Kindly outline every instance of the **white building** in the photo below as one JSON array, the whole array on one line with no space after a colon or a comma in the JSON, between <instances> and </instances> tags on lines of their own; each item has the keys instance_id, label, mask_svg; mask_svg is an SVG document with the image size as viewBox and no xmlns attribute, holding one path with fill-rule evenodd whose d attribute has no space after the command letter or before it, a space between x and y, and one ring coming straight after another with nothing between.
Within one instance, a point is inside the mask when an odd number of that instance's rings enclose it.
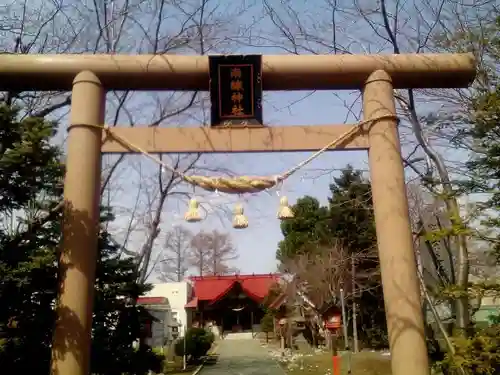
<instances>
[{"instance_id":1,"label":"white building","mask_svg":"<svg viewBox=\"0 0 500 375\"><path fill-rule=\"evenodd\" d=\"M141 330L146 344L155 348L163 348L170 345L178 336L178 323L172 319L170 306L167 298L161 297L146 297L145 296L138 298L137 303L145 308L154 319L142 322ZM140 344L137 340L136 345Z\"/></svg>"},{"instance_id":2,"label":"white building","mask_svg":"<svg viewBox=\"0 0 500 375\"><path fill-rule=\"evenodd\" d=\"M188 282L170 282L166 283L153 284L153 289L145 295L148 297L162 297L168 300L171 312L171 318L179 323L179 336L183 336L185 331L191 324L191 317L188 313L185 307L191 296L192 290L191 284Z\"/></svg>"}]
</instances>

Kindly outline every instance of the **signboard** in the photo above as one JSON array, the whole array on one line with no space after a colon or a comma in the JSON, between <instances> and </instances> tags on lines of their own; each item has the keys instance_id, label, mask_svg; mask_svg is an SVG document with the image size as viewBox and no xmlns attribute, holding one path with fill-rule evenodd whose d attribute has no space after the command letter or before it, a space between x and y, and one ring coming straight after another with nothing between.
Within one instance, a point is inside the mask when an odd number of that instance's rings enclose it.
<instances>
[{"instance_id":1,"label":"signboard","mask_svg":"<svg viewBox=\"0 0 500 375\"><path fill-rule=\"evenodd\" d=\"M209 56L210 82L211 112L211 126L215 127L220 126L232 127L233 126L262 126L262 59L260 55L242 55L222 56Z\"/></svg>"},{"instance_id":2,"label":"signboard","mask_svg":"<svg viewBox=\"0 0 500 375\"><path fill-rule=\"evenodd\" d=\"M330 330L332 329L336 329L340 328L342 324L341 321L341 316L336 314L336 315L331 316L325 323L325 327Z\"/></svg>"}]
</instances>

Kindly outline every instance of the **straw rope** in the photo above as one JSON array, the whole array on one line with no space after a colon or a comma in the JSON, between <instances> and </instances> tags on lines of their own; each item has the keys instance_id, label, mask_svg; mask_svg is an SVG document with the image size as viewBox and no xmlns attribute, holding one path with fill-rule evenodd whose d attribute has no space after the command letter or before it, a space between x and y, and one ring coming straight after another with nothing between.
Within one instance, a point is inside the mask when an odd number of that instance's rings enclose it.
<instances>
[{"instance_id":1,"label":"straw rope","mask_svg":"<svg viewBox=\"0 0 500 375\"><path fill-rule=\"evenodd\" d=\"M353 135L360 131L364 125L384 119L399 119L394 115L385 115L373 119L361 121L352 128L314 153L306 159L287 171L279 175L271 176L247 176L225 177L212 177L192 175L187 175L177 170L157 157L153 155L126 139L114 133L112 129L107 125L96 125L94 126L105 130L107 135L131 150L136 151L168 170L190 184L201 188L208 191L216 191L231 194L239 194L259 192L273 187L284 181L297 171L305 166L331 148L337 146Z\"/></svg>"}]
</instances>

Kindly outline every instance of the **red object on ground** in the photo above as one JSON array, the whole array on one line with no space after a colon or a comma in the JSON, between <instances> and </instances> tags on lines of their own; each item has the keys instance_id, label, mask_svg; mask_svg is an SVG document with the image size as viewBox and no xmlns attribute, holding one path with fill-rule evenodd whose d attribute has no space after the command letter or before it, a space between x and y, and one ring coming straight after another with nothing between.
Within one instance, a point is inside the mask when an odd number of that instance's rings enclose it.
<instances>
[{"instance_id":1,"label":"red object on ground","mask_svg":"<svg viewBox=\"0 0 500 375\"><path fill-rule=\"evenodd\" d=\"M278 282L280 275L276 274L266 274L262 275L235 275L213 276L196 276L189 278L193 283L194 298L184 307L196 308L199 301L206 301L212 304L223 298L238 282L246 294L255 301L260 303L267 295L271 286Z\"/></svg>"},{"instance_id":2,"label":"red object on ground","mask_svg":"<svg viewBox=\"0 0 500 375\"><path fill-rule=\"evenodd\" d=\"M340 363L340 356L333 356L332 359L332 366L333 364L332 371L332 375L339 375L341 374Z\"/></svg>"}]
</instances>

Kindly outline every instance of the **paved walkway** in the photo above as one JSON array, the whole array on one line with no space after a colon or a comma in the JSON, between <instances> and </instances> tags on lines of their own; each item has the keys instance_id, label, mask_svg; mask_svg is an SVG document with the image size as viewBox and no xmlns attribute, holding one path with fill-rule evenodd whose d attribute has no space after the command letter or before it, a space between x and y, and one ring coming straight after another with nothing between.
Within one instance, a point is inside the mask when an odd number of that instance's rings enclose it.
<instances>
[{"instance_id":1,"label":"paved walkway","mask_svg":"<svg viewBox=\"0 0 500 375\"><path fill-rule=\"evenodd\" d=\"M215 352L219 355L218 361L214 364L210 365L208 364L200 371L199 375L284 375L283 371L275 361L269 355L267 349L260 346L259 340L252 339L246 340L221 340Z\"/></svg>"}]
</instances>

